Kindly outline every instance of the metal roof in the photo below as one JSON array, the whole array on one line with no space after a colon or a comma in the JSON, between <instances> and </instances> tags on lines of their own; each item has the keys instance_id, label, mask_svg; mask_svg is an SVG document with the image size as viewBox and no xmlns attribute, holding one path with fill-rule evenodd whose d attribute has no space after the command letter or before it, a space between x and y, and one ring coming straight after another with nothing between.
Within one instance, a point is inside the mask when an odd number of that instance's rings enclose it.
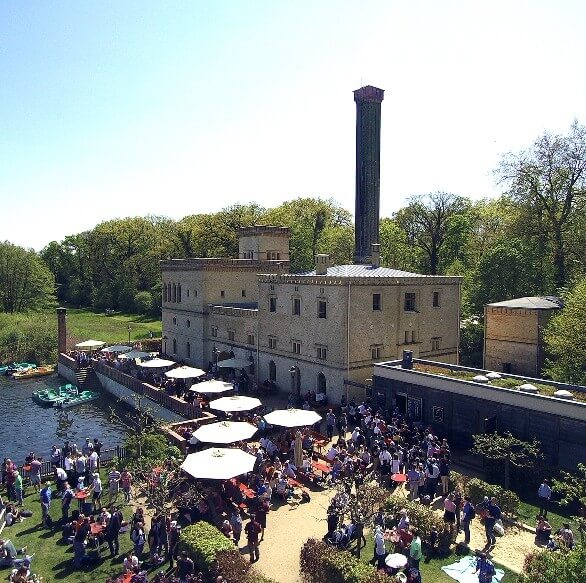
<instances>
[{"instance_id":1,"label":"metal roof","mask_svg":"<svg viewBox=\"0 0 586 583\"><path fill-rule=\"evenodd\" d=\"M357 264L355 265L339 265L328 267L326 275L330 277L368 277L372 278L411 277L432 277L420 274L382 267L374 267L371 265ZM296 277L316 276L316 270L295 274Z\"/></svg>"},{"instance_id":2,"label":"metal roof","mask_svg":"<svg viewBox=\"0 0 586 583\"><path fill-rule=\"evenodd\" d=\"M531 296L529 297L524 297L487 304L488 306L493 307L515 308L544 310L553 309L558 309L564 306L560 298L553 296L539 297L541 296Z\"/></svg>"}]
</instances>

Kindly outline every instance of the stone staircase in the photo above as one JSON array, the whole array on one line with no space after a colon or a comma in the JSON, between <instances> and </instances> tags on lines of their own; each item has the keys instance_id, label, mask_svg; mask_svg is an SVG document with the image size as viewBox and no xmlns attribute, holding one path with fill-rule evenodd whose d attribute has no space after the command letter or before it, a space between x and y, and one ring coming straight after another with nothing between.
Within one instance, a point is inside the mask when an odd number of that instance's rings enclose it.
<instances>
[{"instance_id":1,"label":"stone staircase","mask_svg":"<svg viewBox=\"0 0 586 583\"><path fill-rule=\"evenodd\" d=\"M75 373L77 379L76 386L81 390L91 390L98 391L102 388L99 380L94 370L91 366L87 366L89 367L79 368Z\"/></svg>"}]
</instances>

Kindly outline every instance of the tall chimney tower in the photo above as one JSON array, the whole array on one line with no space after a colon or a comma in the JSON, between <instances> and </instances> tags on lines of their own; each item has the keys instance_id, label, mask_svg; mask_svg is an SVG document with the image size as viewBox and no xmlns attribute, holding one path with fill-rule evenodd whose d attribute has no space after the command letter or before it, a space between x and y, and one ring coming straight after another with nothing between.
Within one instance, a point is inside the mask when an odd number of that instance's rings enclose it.
<instances>
[{"instance_id":1,"label":"tall chimney tower","mask_svg":"<svg viewBox=\"0 0 586 583\"><path fill-rule=\"evenodd\" d=\"M356 130L356 190L355 213L355 239L354 262L358 264L367 264L371 262L371 247L373 243L379 243L380 172L380 141L381 119L381 104L384 97L384 90L371 86L366 86L354 91L354 99L357 107Z\"/></svg>"}]
</instances>

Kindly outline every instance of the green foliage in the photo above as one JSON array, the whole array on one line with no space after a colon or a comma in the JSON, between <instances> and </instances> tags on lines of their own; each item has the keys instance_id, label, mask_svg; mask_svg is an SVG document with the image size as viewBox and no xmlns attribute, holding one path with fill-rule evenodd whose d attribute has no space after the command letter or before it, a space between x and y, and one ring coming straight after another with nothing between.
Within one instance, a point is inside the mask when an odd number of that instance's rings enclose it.
<instances>
[{"instance_id":1,"label":"green foliage","mask_svg":"<svg viewBox=\"0 0 586 583\"><path fill-rule=\"evenodd\" d=\"M148 291L142 291L135 294L133 302L135 311L140 314L147 314L152 312L153 304L153 298L152 294Z\"/></svg>"},{"instance_id":2,"label":"green foliage","mask_svg":"<svg viewBox=\"0 0 586 583\"><path fill-rule=\"evenodd\" d=\"M481 502L484 496L492 497L496 497L499 506L504 514L513 517L517 515L520 502L519 496L510 490L505 489L500 486L494 484L490 484L477 478L472 478L467 483L463 492L470 496L474 504Z\"/></svg>"},{"instance_id":3,"label":"green foliage","mask_svg":"<svg viewBox=\"0 0 586 583\"><path fill-rule=\"evenodd\" d=\"M376 569L352 555L346 551L339 551L323 542L315 539L310 539L302 546L300 557L300 569L303 580L307 583L391 583L392 579L386 575L378 573Z\"/></svg>"},{"instance_id":4,"label":"green foliage","mask_svg":"<svg viewBox=\"0 0 586 583\"><path fill-rule=\"evenodd\" d=\"M544 336L546 351L550 356L546 363L545 369L547 374L557 381L586 385L586 278L578 281L565 297L564 308L558 314L553 316L546 328Z\"/></svg>"},{"instance_id":5,"label":"green foliage","mask_svg":"<svg viewBox=\"0 0 586 583\"><path fill-rule=\"evenodd\" d=\"M560 503L567 506L572 505L577 502L584 508L586 508L586 464L580 463L577 468L577 472L573 473L562 471L559 479L554 479L553 484L554 491L563 495Z\"/></svg>"},{"instance_id":6,"label":"green foliage","mask_svg":"<svg viewBox=\"0 0 586 583\"><path fill-rule=\"evenodd\" d=\"M205 521L201 521L188 526L182 530L179 543L181 550L185 550L195 563L197 569L210 573L214 567L216 556L220 551L234 551L234 544L225 535L214 526Z\"/></svg>"},{"instance_id":7,"label":"green foliage","mask_svg":"<svg viewBox=\"0 0 586 583\"><path fill-rule=\"evenodd\" d=\"M248 560L232 545L232 550L221 550L216 553L215 560L211 568L213 576L221 576L227 581L231 583L276 583L275 581L261 574L253 568Z\"/></svg>"},{"instance_id":8,"label":"green foliage","mask_svg":"<svg viewBox=\"0 0 586 583\"><path fill-rule=\"evenodd\" d=\"M0 311L9 313L24 312L31 310L41 310L55 305L55 281L49 269L33 250L28 250L7 242L0 243Z\"/></svg>"},{"instance_id":9,"label":"green foliage","mask_svg":"<svg viewBox=\"0 0 586 583\"><path fill-rule=\"evenodd\" d=\"M583 581L586 571L586 546L580 545L571 550L564 549L559 552L549 552L535 551L526 556L522 574L518 575L517 583L547 583L576 582Z\"/></svg>"},{"instance_id":10,"label":"green foliage","mask_svg":"<svg viewBox=\"0 0 586 583\"><path fill-rule=\"evenodd\" d=\"M416 527L420 531L423 539L428 538L433 529L439 532L443 531L444 525L443 518L431 508L409 500L395 496L389 496L384 506L385 512L395 517L397 517L401 509L406 509L412 526Z\"/></svg>"},{"instance_id":11,"label":"green foliage","mask_svg":"<svg viewBox=\"0 0 586 583\"><path fill-rule=\"evenodd\" d=\"M181 457L181 452L177 447L169 445L165 436L157 433L149 433L142 436L140 444L141 452L140 457L155 461L163 461L172 457L178 458ZM139 441L136 434L131 434L126 438L125 445L129 456L135 459L139 457Z\"/></svg>"},{"instance_id":12,"label":"green foliage","mask_svg":"<svg viewBox=\"0 0 586 583\"><path fill-rule=\"evenodd\" d=\"M57 361L57 345L56 316L51 317L37 312L25 314L6 314L0 313L0 362L33 362L38 364L53 363Z\"/></svg>"},{"instance_id":13,"label":"green foliage","mask_svg":"<svg viewBox=\"0 0 586 583\"><path fill-rule=\"evenodd\" d=\"M462 322L460 330L460 363L462 366L477 367L481 367L483 363L484 323L479 319L469 318Z\"/></svg>"}]
</instances>

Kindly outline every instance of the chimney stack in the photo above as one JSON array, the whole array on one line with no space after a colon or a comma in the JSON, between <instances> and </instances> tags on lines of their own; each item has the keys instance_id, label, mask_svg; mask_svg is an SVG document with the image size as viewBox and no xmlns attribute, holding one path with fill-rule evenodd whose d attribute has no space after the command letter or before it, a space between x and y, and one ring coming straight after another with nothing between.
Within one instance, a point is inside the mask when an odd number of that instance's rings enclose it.
<instances>
[{"instance_id":1,"label":"chimney stack","mask_svg":"<svg viewBox=\"0 0 586 583\"><path fill-rule=\"evenodd\" d=\"M355 213L355 239L354 262L358 264L369 264L371 260L371 244L379 242L380 170L380 141L381 119L381 104L384 98L384 90L371 86L365 86L353 92L357 110L356 125L356 190Z\"/></svg>"},{"instance_id":2,"label":"chimney stack","mask_svg":"<svg viewBox=\"0 0 586 583\"><path fill-rule=\"evenodd\" d=\"M330 263L330 258L328 254L317 254L315 257L315 269L316 275L327 275L327 269Z\"/></svg>"},{"instance_id":3,"label":"chimney stack","mask_svg":"<svg viewBox=\"0 0 586 583\"><path fill-rule=\"evenodd\" d=\"M373 268L378 268L380 265L380 244L378 243L372 243L371 246L371 264Z\"/></svg>"}]
</instances>

